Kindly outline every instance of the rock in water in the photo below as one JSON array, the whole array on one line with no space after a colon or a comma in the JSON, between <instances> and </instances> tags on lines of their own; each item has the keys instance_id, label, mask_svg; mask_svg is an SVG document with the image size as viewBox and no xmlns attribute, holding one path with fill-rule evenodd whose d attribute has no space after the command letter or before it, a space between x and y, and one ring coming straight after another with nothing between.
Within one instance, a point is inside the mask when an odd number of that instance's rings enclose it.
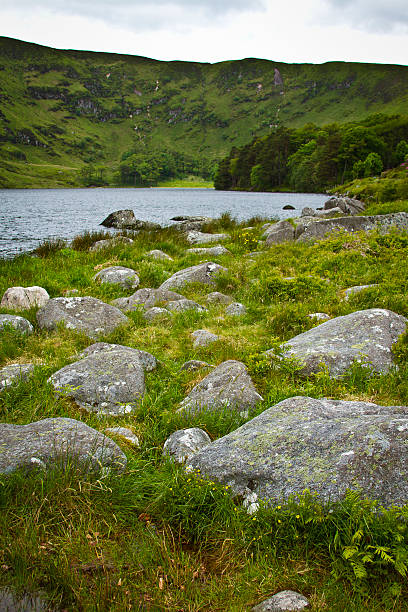
<instances>
[{"instance_id":1,"label":"rock in water","mask_svg":"<svg viewBox=\"0 0 408 612\"><path fill-rule=\"evenodd\" d=\"M373 371L381 373L387 372L393 364L393 359L391 348L405 330L407 322L406 318L388 310L375 308L356 312L329 320L289 340L282 345L284 358L295 357L303 364L302 374L307 375L327 367L331 376L336 377L341 376L355 362L362 363ZM273 355L273 350L266 352Z\"/></svg>"},{"instance_id":2,"label":"rock in water","mask_svg":"<svg viewBox=\"0 0 408 612\"><path fill-rule=\"evenodd\" d=\"M59 323L63 322L66 327L84 333L92 338L108 334L121 325L130 323L128 318L117 308L92 297L74 297L68 298L61 297L51 299L37 313L37 320L41 329L54 330Z\"/></svg>"},{"instance_id":3,"label":"rock in water","mask_svg":"<svg viewBox=\"0 0 408 612\"><path fill-rule=\"evenodd\" d=\"M122 472L126 465L126 457L118 446L111 440L94 429L79 421L68 418L50 418L25 425L0 424L0 473L8 474L18 469L26 468L62 466L75 461L88 470L100 470L108 467Z\"/></svg>"},{"instance_id":4,"label":"rock in water","mask_svg":"<svg viewBox=\"0 0 408 612\"><path fill-rule=\"evenodd\" d=\"M64 367L51 376L49 381L58 392L74 399L77 404L89 412L95 412L108 415L124 415L132 412L143 396L145 391L144 370L155 367L155 358L149 354L141 355L142 351L119 345L109 345L105 343L99 343L87 349L82 359Z\"/></svg>"},{"instance_id":5,"label":"rock in water","mask_svg":"<svg viewBox=\"0 0 408 612\"><path fill-rule=\"evenodd\" d=\"M158 229L162 226L158 224L136 219L133 210L127 209L111 212L101 223L100 225L111 228L138 230L149 230Z\"/></svg>"},{"instance_id":6,"label":"rock in water","mask_svg":"<svg viewBox=\"0 0 408 612\"><path fill-rule=\"evenodd\" d=\"M182 287L189 283L197 282L209 285L215 285L214 277L221 272L227 272L227 269L220 265L212 262L208 262L183 269L175 273L160 286L160 290L169 289L177 289Z\"/></svg>"},{"instance_id":7,"label":"rock in water","mask_svg":"<svg viewBox=\"0 0 408 612\"><path fill-rule=\"evenodd\" d=\"M408 469L408 406L380 406L364 402L317 399L306 397L293 397L279 403L194 455L189 462L190 469L198 469L208 478L230 486L234 494L246 496L250 493L258 497L275 501L286 500L292 495L301 494L305 489L319 494L324 501L341 499L349 488L361 490L364 497L374 499L386 506L405 504L408 498L408 482L405 476Z\"/></svg>"},{"instance_id":8,"label":"rock in water","mask_svg":"<svg viewBox=\"0 0 408 612\"><path fill-rule=\"evenodd\" d=\"M253 407L263 399L257 392L244 364L238 361L230 360L222 363L218 366L199 383L192 390L189 394L180 404L179 412L195 413L208 410L213 412L220 411L227 409L232 411L236 411L242 414L246 414L249 408Z\"/></svg>"},{"instance_id":9,"label":"rock in water","mask_svg":"<svg viewBox=\"0 0 408 612\"><path fill-rule=\"evenodd\" d=\"M40 307L46 304L49 299L49 294L44 288L37 286L28 287L24 288L25 287L15 286L7 289L2 298L0 305L2 307L14 310L21 310L28 309L32 307Z\"/></svg>"}]
</instances>

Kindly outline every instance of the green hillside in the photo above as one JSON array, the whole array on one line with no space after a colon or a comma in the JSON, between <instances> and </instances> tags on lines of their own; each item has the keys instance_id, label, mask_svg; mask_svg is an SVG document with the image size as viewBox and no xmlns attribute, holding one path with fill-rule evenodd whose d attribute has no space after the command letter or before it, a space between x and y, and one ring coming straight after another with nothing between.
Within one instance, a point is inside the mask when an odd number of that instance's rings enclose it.
<instances>
[{"instance_id":1,"label":"green hillside","mask_svg":"<svg viewBox=\"0 0 408 612\"><path fill-rule=\"evenodd\" d=\"M0 187L61 186L111 182L128 177L126 168L118 175L119 165L127 153L130 164L160 167L162 176L181 176L191 174L209 177L217 161L227 155L233 146L243 145L256 136L266 135L277 126L298 127L311 122L319 125L360 120L376 113L407 115L408 101L408 66L332 62L321 65L280 63L256 59L220 62L216 64L156 61L143 57L81 51L62 51L3 37L0 41ZM134 183L153 180L148 174L135 176Z\"/></svg>"}]
</instances>

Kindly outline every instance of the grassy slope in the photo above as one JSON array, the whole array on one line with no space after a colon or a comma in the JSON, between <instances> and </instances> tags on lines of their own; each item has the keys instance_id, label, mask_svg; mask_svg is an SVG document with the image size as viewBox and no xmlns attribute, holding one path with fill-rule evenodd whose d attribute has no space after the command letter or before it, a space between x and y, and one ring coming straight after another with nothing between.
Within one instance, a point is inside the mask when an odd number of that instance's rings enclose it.
<instances>
[{"instance_id":1,"label":"grassy slope","mask_svg":"<svg viewBox=\"0 0 408 612\"><path fill-rule=\"evenodd\" d=\"M293 65L253 59L207 64L180 62L161 62L140 57L100 53L57 50L0 37L0 186L27 186L26 171L37 178L37 168L12 158L19 152L25 154L29 164L47 164L78 168L85 163L101 164L111 169L119 161L121 154L136 143L141 147L166 147L198 157L215 160L227 154L232 146L247 143L254 135L267 133L272 125L300 126L308 122L319 124L357 120L377 112L406 114L408 95L408 67L400 66L334 62L321 65L301 64ZM55 167L54 175L38 176L36 185L57 185L57 181L74 181L71 171L68 178ZM280 71L285 85L274 85L274 68ZM10 159L15 162L15 175L4 162Z\"/></svg>"},{"instance_id":2,"label":"grassy slope","mask_svg":"<svg viewBox=\"0 0 408 612\"><path fill-rule=\"evenodd\" d=\"M301 591L312 600L313 610L404 611L408 595L406 583L380 555L366 565L368 578L355 578L352 561L344 557L345 546L354 546L361 559L374 542L392 549L397 535L399 551L408 551L408 537L401 519L378 516L353 498L330 514L314 506L314 502L278 507L259 514L255 520L221 487L189 477L162 461L161 451L166 437L180 427L201 426L215 439L240 425L245 419L226 415L216 418L204 414L191 419L176 414L177 405L205 373L179 371L183 361L199 358L215 365L229 358L244 360L264 401L247 419L275 403L293 395L367 400L385 405L408 405L408 352L402 343L398 355L400 370L371 378L363 368L355 368L341 380L331 380L326 374L300 379L295 368L281 364L272 367L262 351L313 326L306 314L319 311L335 316L370 307L389 308L408 317L406 247L408 238L385 240L375 234L338 237L315 245L295 244L276 245L252 260L244 255L256 248L262 222L250 221L255 230L246 231L225 219L211 230L226 229L233 238L225 243L233 254L214 259L230 270L218 280L217 288L247 305L248 314L233 320L225 315L223 306L211 305L207 313L183 313L148 325L138 311L130 315L131 325L106 339L152 352L161 362L158 370L147 375L147 394L133 416L98 418L81 410L65 398L56 398L46 380L51 374L71 361L71 356L92 342L85 337L63 329L48 333L37 328L34 310L21 313L34 323L35 335L25 338L7 331L0 336L0 364L33 362L38 365L34 380L11 387L0 395L0 420L20 424L47 417L66 416L81 420L101 431L118 424L132 428L142 441L139 450L118 439L129 460L125 476L98 478L71 471L0 478L0 586L13 585L18 589L43 590L57 606L69 610L197 610L242 612L277 591L288 588ZM125 292L92 282L96 268L118 264L137 269L142 286L157 286L176 270L199 263L199 255L185 255L186 243L170 230L137 235L136 243L93 254L65 248L42 258L23 256L11 261L0 261L0 296L10 285L43 285L53 298L69 288L109 301ZM219 334L222 340L205 348L192 348L191 331L202 327ZM376 283L380 286L342 301L342 290L352 285ZM143 256L151 248L161 248L174 258L173 262L151 262ZM182 293L204 304L208 288L192 285ZM397 207L408 211L406 200Z\"/></svg>"}]
</instances>

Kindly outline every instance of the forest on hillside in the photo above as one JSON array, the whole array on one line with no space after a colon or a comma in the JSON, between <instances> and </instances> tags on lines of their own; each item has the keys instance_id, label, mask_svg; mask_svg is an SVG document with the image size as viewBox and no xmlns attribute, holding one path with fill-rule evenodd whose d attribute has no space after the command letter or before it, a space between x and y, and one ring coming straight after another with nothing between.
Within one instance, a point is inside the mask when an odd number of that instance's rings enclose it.
<instances>
[{"instance_id":1,"label":"forest on hillside","mask_svg":"<svg viewBox=\"0 0 408 612\"><path fill-rule=\"evenodd\" d=\"M281 126L267 136L254 138L251 142L241 147L233 147L228 155L219 164L214 183L215 188L221 190L235 190L270 191L288 189L301 192L319 192L351 180L380 174L383 170L395 167L404 162L408 154L408 118L399 115L389 116L377 114L359 122L343 124L334 123L321 127L310 123L298 129Z\"/></svg>"}]
</instances>

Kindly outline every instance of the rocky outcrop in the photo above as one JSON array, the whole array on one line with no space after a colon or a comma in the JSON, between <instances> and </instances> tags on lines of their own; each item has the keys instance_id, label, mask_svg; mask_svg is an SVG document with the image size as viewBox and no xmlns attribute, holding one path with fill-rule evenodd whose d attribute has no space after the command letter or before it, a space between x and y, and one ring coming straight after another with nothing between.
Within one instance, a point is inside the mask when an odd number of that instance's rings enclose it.
<instances>
[{"instance_id":1,"label":"rocky outcrop","mask_svg":"<svg viewBox=\"0 0 408 612\"><path fill-rule=\"evenodd\" d=\"M49 293L43 288L38 286L24 287L16 286L7 289L2 298L0 305L1 307L13 310L23 310L35 307L40 307L46 304L49 299Z\"/></svg>"},{"instance_id":2,"label":"rocky outcrop","mask_svg":"<svg viewBox=\"0 0 408 612\"><path fill-rule=\"evenodd\" d=\"M233 360L229 360L222 363L218 366L199 383L192 390L189 394L180 404L179 412L185 412L193 414L203 411L210 411L214 412L226 410L232 411L236 411L242 414L247 414L249 408L253 407L263 399L256 390L245 365L241 362Z\"/></svg>"},{"instance_id":3,"label":"rocky outcrop","mask_svg":"<svg viewBox=\"0 0 408 612\"><path fill-rule=\"evenodd\" d=\"M105 468L123 471L126 465L126 457L119 447L110 439L82 422L68 418L50 418L25 425L0 424L0 473L11 473L18 469L45 468L65 465L74 461L87 471L100 470Z\"/></svg>"},{"instance_id":4,"label":"rocky outcrop","mask_svg":"<svg viewBox=\"0 0 408 612\"><path fill-rule=\"evenodd\" d=\"M34 364L12 364L0 369L0 392L9 386L22 380L25 381L33 374L34 370Z\"/></svg>"},{"instance_id":5,"label":"rocky outcrop","mask_svg":"<svg viewBox=\"0 0 408 612\"><path fill-rule=\"evenodd\" d=\"M97 299L92 297L75 297L67 298L61 297L51 299L37 313L37 320L41 329L52 330L56 329L59 323L63 323L67 328L79 331L84 333L91 338L96 338L103 335L107 335L121 325L128 324L129 320L120 310Z\"/></svg>"},{"instance_id":6,"label":"rocky outcrop","mask_svg":"<svg viewBox=\"0 0 408 612\"><path fill-rule=\"evenodd\" d=\"M405 477L408 469L408 406L379 406L371 403L302 397L292 397L281 402L265 411L233 432L215 441L211 445L195 454L189 461L189 469L199 469L205 477L230 486L233 493L276 501L287 500L290 496L302 493L306 489L321 496L324 501L335 501L341 499L348 489L361 490L364 496L373 499L386 506L405 504L408 497L408 483Z\"/></svg>"},{"instance_id":7,"label":"rocky outcrop","mask_svg":"<svg viewBox=\"0 0 408 612\"><path fill-rule=\"evenodd\" d=\"M139 284L139 278L135 271L132 269L121 266L110 266L112 267L105 268L99 271L93 278L94 281L103 284L114 284L128 290L137 288Z\"/></svg>"},{"instance_id":8,"label":"rocky outcrop","mask_svg":"<svg viewBox=\"0 0 408 612\"><path fill-rule=\"evenodd\" d=\"M33 333L34 329L31 323L26 319L20 316L16 315L0 314L0 332L9 327L14 329L21 333L29 335Z\"/></svg>"},{"instance_id":9,"label":"rocky outcrop","mask_svg":"<svg viewBox=\"0 0 408 612\"><path fill-rule=\"evenodd\" d=\"M177 289L181 288L190 283L200 283L208 285L215 285L214 278L221 272L227 272L227 269L220 265L212 262L207 262L198 265L183 269L175 273L160 286L160 290Z\"/></svg>"},{"instance_id":10,"label":"rocky outcrop","mask_svg":"<svg viewBox=\"0 0 408 612\"><path fill-rule=\"evenodd\" d=\"M368 309L332 319L321 324L289 340L281 346L283 358L294 357L303 365L301 372L305 376L327 367L331 377L341 376L354 362L361 363L374 372L384 373L388 371L393 364L392 346L406 329L408 319L391 311L383 309ZM266 354L274 355L273 349Z\"/></svg>"},{"instance_id":11,"label":"rocky outcrop","mask_svg":"<svg viewBox=\"0 0 408 612\"><path fill-rule=\"evenodd\" d=\"M163 448L163 455L167 456L174 461L178 463L183 463L192 457L199 450L211 444L211 440L208 434L203 430L199 428L189 428L174 432L165 442Z\"/></svg>"}]
</instances>

